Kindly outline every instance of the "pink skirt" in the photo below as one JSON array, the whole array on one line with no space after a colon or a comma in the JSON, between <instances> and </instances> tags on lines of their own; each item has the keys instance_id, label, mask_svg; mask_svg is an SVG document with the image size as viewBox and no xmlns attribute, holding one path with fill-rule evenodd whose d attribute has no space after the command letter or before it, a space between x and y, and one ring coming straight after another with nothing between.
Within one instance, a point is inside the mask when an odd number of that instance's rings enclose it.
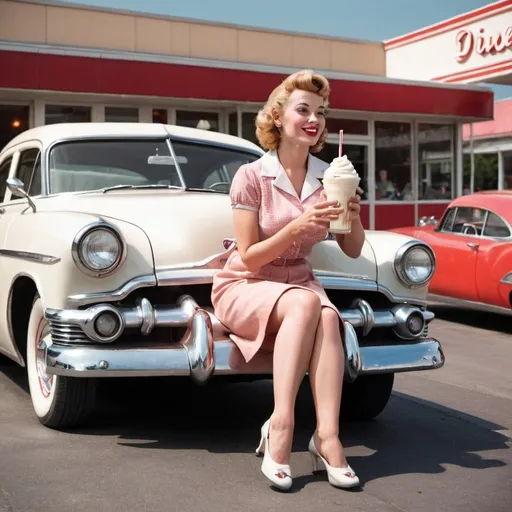
<instances>
[{"instance_id":1,"label":"pink skirt","mask_svg":"<svg viewBox=\"0 0 512 512\"><path fill-rule=\"evenodd\" d=\"M329 307L339 314L337 309L329 299L325 291L313 272L311 267L307 261L298 264L282 266L268 264L255 273L247 271L241 260L239 253L235 251L230 256L223 269L215 275L212 290L212 303L216 316L230 332L230 337L239 349L246 362L250 361L262 346L267 335L266 331L268 322L275 305L284 292L294 288L310 290L316 293L320 300L323 307Z\"/></svg>"}]
</instances>

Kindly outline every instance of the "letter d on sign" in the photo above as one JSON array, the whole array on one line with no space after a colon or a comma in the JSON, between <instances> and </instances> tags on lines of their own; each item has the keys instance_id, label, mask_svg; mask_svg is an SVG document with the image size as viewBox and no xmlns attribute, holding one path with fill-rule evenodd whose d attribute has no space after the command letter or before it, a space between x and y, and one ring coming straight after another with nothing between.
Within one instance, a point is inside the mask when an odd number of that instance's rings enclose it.
<instances>
[{"instance_id":1,"label":"letter d on sign","mask_svg":"<svg viewBox=\"0 0 512 512\"><path fill-rule=\"evenodd\" d=\"M465 62L470 56L473 50L474 44L474 40L472 32L468 30L462 30L457 33L456 38L457 51L456 56L456 60L460 63Z\"/></svg>"}]
</instances>

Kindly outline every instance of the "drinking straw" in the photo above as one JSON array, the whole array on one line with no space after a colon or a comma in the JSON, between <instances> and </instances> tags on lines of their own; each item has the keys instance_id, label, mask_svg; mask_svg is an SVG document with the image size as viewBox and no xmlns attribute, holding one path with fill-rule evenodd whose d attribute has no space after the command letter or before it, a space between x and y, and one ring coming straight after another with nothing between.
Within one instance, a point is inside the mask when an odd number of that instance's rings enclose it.
<instances>
[{"instance_id":1,"label":"drinking straw","mask_svg":"<svg viewBox=\"0 0 512 512\"><path fill-rule=\"evenodd\" d=\"M340 130L339 135L339 157L343 156L342 155L343 136L343 130Z\"/></svg>"}]
</instances>

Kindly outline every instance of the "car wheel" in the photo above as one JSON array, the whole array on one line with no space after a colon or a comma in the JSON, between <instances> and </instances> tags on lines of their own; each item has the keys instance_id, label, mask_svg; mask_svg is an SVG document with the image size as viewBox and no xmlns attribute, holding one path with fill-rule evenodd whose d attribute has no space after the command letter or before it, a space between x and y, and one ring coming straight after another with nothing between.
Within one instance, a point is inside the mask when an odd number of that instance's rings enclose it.
<instances>
[{"instance_id":1,"label":"car wheel","mask_svg":"<svg viewBox=\"0 0 512 512\"><path fill-rule=\"evenodd\" d=\"M369 420L374 418L383 412L387 404L393 388L394 378L394 373L386 374L359 376L353 383L344 383L342 394L341 418L351 420Z\"/></svg>"},{"instance_id":2,"label":"car wheel","mask_svg":"<svg viewBox=\"0 0 512 512\"><path fill-rule=\"evenodd\" d=\"M27 335L27 370L30 393L33 407L37 417L42 424L51 428L66 428L78 426L90 415L94 408L96 385L95 381L87 378L73 378L47 374L44 361L38 351L38 347L45 336L49 335L50 329L49 325L44 316L44 308L40 297L36 296L32 306Z\"/></svg>"}]
</instances>

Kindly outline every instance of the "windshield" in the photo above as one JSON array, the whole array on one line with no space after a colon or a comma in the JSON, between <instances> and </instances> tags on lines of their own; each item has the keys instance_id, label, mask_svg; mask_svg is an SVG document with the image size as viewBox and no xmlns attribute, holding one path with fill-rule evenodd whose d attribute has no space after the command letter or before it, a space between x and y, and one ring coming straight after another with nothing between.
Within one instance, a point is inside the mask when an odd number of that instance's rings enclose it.
<instances>
[{"instance_id":1,"label":"windshield","mask_svg":"<svg viewBox=\"0 0 512 512\"><path fill-rule=\"evenodd\" d=\"M132 140L93 140L66 142L55 146L50 153L49 173L51 194L93 190L123 186L170 186L219 192L228 193L234 175L241 165L254 161L259 158L257 154L227 147L184 141L172 141L173 155L166 140L130 139ZM179 169L182 174L184 183L180 179ZM176 163L180 166L178 171Z\"/></svg>"}]
</instances>

